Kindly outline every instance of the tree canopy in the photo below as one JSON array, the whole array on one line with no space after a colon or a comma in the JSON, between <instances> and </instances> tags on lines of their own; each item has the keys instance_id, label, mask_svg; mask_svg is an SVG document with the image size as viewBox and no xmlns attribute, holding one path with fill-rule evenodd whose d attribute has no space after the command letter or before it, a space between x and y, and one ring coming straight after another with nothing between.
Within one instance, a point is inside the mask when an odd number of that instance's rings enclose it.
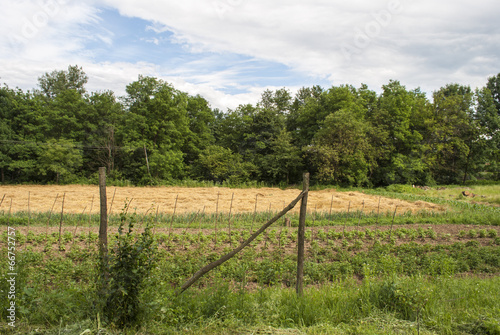
<instances>
[{"instance_id":1,"label":"tree canopy","mask_svg":"<svg viewBox=\"0 0 500 335\"><path fill-rule=\"evenodd\" d=\"M350 186L381 186L396 183L421 185L459 183L476 179L499 180L500 174L500 74L486 79L484 87L473 90L468 86L451 83L435 91L430 99L418 89L410 90L395 79L383 86L380 95L363 85L357 89L349 84L324 88L317 86L300 88L294 96L288 89L265 90L255 105L243 104L233 110L222 111L211 108L209 102L200 95L192 96L157 78L141 76L126 87L126 96L118 98L112 91L88 92L86 86L89 79L82 68L75 65L64 70L46 73L39 78L37 89L26 92L3 85L0 89L0 161L1 181L11 183L35 182L44 183L67 183L95 179L98 166L106 166L110 178L138 184L156 184L188 179L235 183L257 181L272 184L288 184L300 182L302 171L310 171L313 182Z\"/></svg>"}]
</instances>

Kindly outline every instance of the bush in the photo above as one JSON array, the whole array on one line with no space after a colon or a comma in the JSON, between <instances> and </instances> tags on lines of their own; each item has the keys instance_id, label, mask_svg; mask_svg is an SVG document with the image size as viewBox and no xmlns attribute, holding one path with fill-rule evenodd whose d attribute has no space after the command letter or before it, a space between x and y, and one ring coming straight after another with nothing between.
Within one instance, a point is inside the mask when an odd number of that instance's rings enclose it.
<instances>
[{"instance_id":1,"label":"bush","mask_svg":"<svg viewBox=\"0 0 500 335\"><path fill-rule=\"evenodd\" d=\"M157 247L154 241L153 235L151 231L151 225L152 219L148 220L144 232L138 236L132 233L136 220L136 216L127 217L126 209L120 214L121 220L116 241L113 248L110 253L108 262L106 262L107 255L101 255L100 260L101 272L100 285L101 295L103 300L101 304L104 308L102 312L108 322L120 328L137 323L138 317L140 310L140 302L139 298L143 282L150 273L154 264ZM124 226L128 220L128 231L124 234Z\"/></svg>"}]
</instances>

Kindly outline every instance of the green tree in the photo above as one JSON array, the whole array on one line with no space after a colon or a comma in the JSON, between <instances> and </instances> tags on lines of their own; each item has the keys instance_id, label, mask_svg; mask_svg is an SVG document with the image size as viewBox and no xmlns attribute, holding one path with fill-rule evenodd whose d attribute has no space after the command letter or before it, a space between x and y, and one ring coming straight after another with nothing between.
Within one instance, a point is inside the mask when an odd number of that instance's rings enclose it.
<instances>
[{"instance_id":1,"label":"green tree","mask_svg":"<svg viewBox=\"0 0 500 335\"><path fill-rule=\"evenodd\" d=\"M125 115L123 106L117 100L113 92L109 91L103 92L93 92L87 99L87 116L82 125L83 126L84 164L88 172L93 173L101 166L106 166L108 177L116 177L119 173L116 169L117 161L119 164L120 152L119 147L121 143L120 133Z\"/></svg>"},{"instance_id":2,"label":"green tree","mask_svg":"<svg viewBox=\"0 0 500 335\"><path fill-rule=\"evenodd\" d=\"M491 95L492 98L497 110L498 114L500 114L500 73L499 73L495 76L489 77L487 83L486 88L490 91Z\"/></svg>"},{"instance_id":3,"label":"green tree","mask_svg":"<svg viewBox=\"0 0 500 335\"><path fill-rule=\"evenodd\" d=\"M478 135L472 144L473 146L472 151L474 155L472 158L469 158L469 169L472 173L477 172L486 172L491 173L494 179L500 179L500 114L497 109L493 95L489 89L486 87L476 91L477 106L474 115L475 122L478 129Z\"/></svg>"},{"instance_id":4,"label":"green tree","mask_svg":"<svg viewBox=\"0 0 500 335\"><path fill-rule=\"evenodd\" d=\"M214 133L216 140L216 144L229 149L233 152L244 156L246 150L247 144L246 142L247 136L251 131L250 129L255 111L255 107L249 104L239 106L234 110L229 110L225 114L220 112L216 115L216 119L214 125Z\"/></svg>"},{"instance_id":5,"label":"green tree","mask_svg":"<svg viewBox=\"0 0 500 335\"><path fill-rule=\"evenodd\" d=\"M208 146L214 144L215 140L213 130L215 119L214 113L211 109L207 100L197 94L196 96L189 96L187 103L187 115L189 119L189 127L190 133L183 147L183 151L185 155L184 160L187 167L191 166L198 158L201 152Z\"/></svg>"},{"instance_id":6,"label":"green tree","mask_svg":"<svg viewBox=\"0 0 500 335\"><path fill-rule=\"evenodd\" d=\"M86 92L85 85L88 81L88 77L80 66L75 65L73 66L68 66L67 71L59 71L55 70L50 73L46 73L38 79L40 88L42 93L49 98L53 98L62 92L69 90L73 90L82 95Z\"/></svg>"},{"instance_id":7,"label":"green tree","mask_svg":"<svg viewBox=\"0 0 500 335\"><path fill-rule=\"evenodd\" d=\"M478 112L481 126L485 129L485 138L487 142L487 147L489 163L488 162L487 170L493 173L496 179L500 180L500 125L499 127L500 119L500 73L489 78L486 87L490 93L489 97L486 93L482 102L480 99L481 108L482 110ZM496 108L496 117L491 107L491 99Z\"/></svg>"},{"instance_id":8,"label":"green tree","mask_svg":"<svg viewBox=\"0 0 500 335\"><path fill-rule=\"evenodd\" d=\"M0 89L0 111L2 122L0 133L1 139L0 148L2 163L2 176L5 181L7 173L10 180L19 182L26 181L38 181L40 177L36 169L36 163L39 149L37 145L37 141L43 141L44 138L40 131L40 124L44 122L42 115L42 106L37 96L30 93L25 93L20 90L12 90L7 87Z\"/></svg>"},{"instance_id":9,"label":"green tree","mask_svg":"<svg viewBox=\"0 0 500 335\"><path fill-rule=\"evenodd\" d=\"M319 86L314 86L311 88L303 87L297 91L296 95L290 108L290 112L287 116L286 121L287 130L292 133L292 140L295 145L300 148L309 144L313 136L307 129L321 120L321 117L326 117L326 115L316 115L313 111L315 107L317 107L322 94L324 90ZM305 138L304 135L308 135Z\"/></svg>"},{"instance_id":10,"label":"green tree","mask_svg":"<svg viewBox=\"0 0 500 335\"><path fill-rule=\"evenodd\" d=\"M145 149L151 160L150 172L152 177L156 179L181 179L184 175L184 156L183 149L187 142L192 136L187 108L188 102L188 95L176 90L170 85L156 78L139 76L139 79L126 87L127 95L126 100L127 110L124 129L122 131L124 145L130 148L129 159L125 163L130 171L126 172L131 179L144 181L148 178Z\"/></svg>"},{"instance_id":11,"label":"green tree","mask_svg":"<svg viewBox=\"0 0 500 335\"><path fill-rule=\"evenodd\" d=\"M196 163L196 169L199 176L206 180L211 180L220 183L227 181L231 183L238 183L250 181L250 176L255 172L256 168L252 163L243 161L242 157L237 153L233 153L230 149L215 145L209 145L200 154L197 162Z\"/></svg>"},{"instance_id":12,"label":"green tree","mask_svg":"<svg viewBox=\"0 0 500 335\"><path fill-rule=\"evenodd\" d=\"M361 107L356 110L354 106L349 109L345 108L330 114L324 121L321 129L316 133L311 146L307 147L307 153L317 170L316 177L319 181L326 183L361 186L362 185L368 185L370 173L374 166L373 148L370 143L370 124L364 120L364 111Z\"/></svg>"},{"instance_id":13,"label":"green tree","mask_svg":"<svg viewBox=\"0 0 500 335\"><path fill-rule=\"evenodd\" d=\"M11 151L12 146L16 138L15 134L12 128L12 121L13 117L12 113L13 107L13 98L14 92L7 87L0 87L0 118L2 121L0 124L0 180L3 184L5 181L5 173L12 162Z\"/></svg>"},{"instance_id":14,"label":"green tree","mask_svg":"<svg viewBox=\"0 0 500 335\"><path fill-rule=\"evenodd\" d=\"M428 154L432 160L431 170L434 178L438 183L449 184L462 182L467 177L470 161L474 154L471 150L473 147L473 143L478 137L478 128L474 120L473 100L474 96L470 87L457 84L450 84L433 93L434 104L433 108L434 114L431 136L431 140L432 148Z\"/></svg>"},{"instance_id":15,"label":"green tree","mask_svg":"<svg viewBox=\"0 0 500 335\"><path fill-rule=\"evenodd\" d=\"M274 92L268 90L263 93L260 101L251 115L251 121L248 126L244 141L245 145L245 151L244 155L245 159L252 162L255 166L259 167L259 178L264 181L274 183L289 182L291 177L294 179L298 178L300 166L303 164L300 155L300 150L293 146L291 134L286 129L286 115L288 114L291 104L291 97L288 91L282 89Z\"/></svg>"},{"instance_id":16,"label":"green tree","mask_svg":"<svg viewBox=\"0 0 500 335\"><path fill-rule=\"evenodd\" d=\"M61 139L59 140L50 139L45 143L45 147L40 152L37 164L41 174L45 176L51 174L55 176L55 182L58 184L63 177L68 178L81 166L83 160L81 150L78 149L72 140Z\"/></svg>"},{"instance_id":17,"label":"green tree","mask_svg":"<svg viewBox=\"0 0 500 335\"><path fill-rule=\"evenodd\" d=\"M292 135L283 128L279 133L270 140L269 148L269 152L260 159L261 167L268 179L276 183L285 182L289 184L291 180L298 180L303 166L301 154L301 150L292 144Z\"/></svg>"},{"instance_id":18,"label":"green tree","mask_svg":"<svg viewBox=\"0 0 500 335\"><path fill-rule=\"evenodd\" d=\"M374 185L386 185L395 183L406 184L425 184L429 183L428 174L429 168L425 156L425 147L422 142L424 139L423 135L427 130L426 119L429 115L429 104L424 94L418 89L410 91L398 81L390 81L389 84L383 86L383 92L379 97L376 105L369 113L369 119L374 128L372 142L377 153L377 169L372 178Z\"/></svg>"}]
</instances>

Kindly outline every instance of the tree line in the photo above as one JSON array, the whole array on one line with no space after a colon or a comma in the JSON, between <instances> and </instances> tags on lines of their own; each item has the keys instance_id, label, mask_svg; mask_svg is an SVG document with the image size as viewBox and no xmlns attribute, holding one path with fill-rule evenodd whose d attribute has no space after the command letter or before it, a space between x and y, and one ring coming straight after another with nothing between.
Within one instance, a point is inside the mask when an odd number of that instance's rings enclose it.
<instances>
[{"instance_id":1,"label":"tree line","mask_svg":"<svg viewBox=\"0 0 500 335\"><path fill-rule=\"evenodd\" d=\"M80 66L69 66L67 70L47 73L38 78L38 88L31 91L10 88L5 84L0 87L0 170L2 183L70 183L96 179L98 166L106 166L110 180L125 180L138 185L154 185L188 179L234 184L257 181L273 184L288 184L300 182L303 171L308 170L314 183L350 186L382 186L396 183L424 185L461 183L477 179L500 180L500 73L487 79L484 87L473 90L467 85L449 84L432 93L432 101L418 89L409 90L398 81L391 81L383 86L380 94L368 89L366 85L356 88L350 85L333 86L327 89L317 86L300 88L294 96L286 89L264 91L257 105L247 104L225 111L212 109L204 97L190 95L157 78L142 76L127 86L125 97L116 97L112 91L86 92L88 77Z\"/></svg>"}]
</instances>

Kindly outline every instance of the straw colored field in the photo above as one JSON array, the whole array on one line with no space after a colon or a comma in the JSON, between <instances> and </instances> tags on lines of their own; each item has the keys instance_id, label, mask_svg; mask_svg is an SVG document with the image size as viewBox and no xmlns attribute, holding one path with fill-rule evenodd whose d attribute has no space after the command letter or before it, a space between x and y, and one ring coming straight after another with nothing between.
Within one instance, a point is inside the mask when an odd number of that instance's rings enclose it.
<instances>
[{"instance_id":1,"label":"straw colored field","mask_svg":"<svg viewBox=\"0 0 500 335\"><path fill-rule=\"evenodd\" d=\"M231 208L232 213L253 212L257 206L257 212L274 211L279 211L301 192L296 189L283 190L276 188L241 189L217 188L219 187L206 188L161 187L107 187L108 212L116 214L121 211L126 201L132 200L130 207L140 213L158 209L160 213L173 213L177 197L176 213L194 213L199 211L207 213L222 212L228 213ZM22 185L20 186L0 186L0 202L3 197L3 202L0 209L5 212L11 207L12 212L26 211L35 212L49 212L53 206L55 212L60 212L64 194L64 213L78 213L87 212L98 213L99 209L99 190L97 186L68 185L57 186ZM309 191L308 211L328 212L331 210L339 212L349 210L354 211L363 209L364 213L393 211L397 205L397 213L427 211L444 211L442 207L431 203L419 201L413 202L368 195L358 192L337 192L333 190ZM299 205L291 211L298 212Z\"/></svg>"}]
</instances>

